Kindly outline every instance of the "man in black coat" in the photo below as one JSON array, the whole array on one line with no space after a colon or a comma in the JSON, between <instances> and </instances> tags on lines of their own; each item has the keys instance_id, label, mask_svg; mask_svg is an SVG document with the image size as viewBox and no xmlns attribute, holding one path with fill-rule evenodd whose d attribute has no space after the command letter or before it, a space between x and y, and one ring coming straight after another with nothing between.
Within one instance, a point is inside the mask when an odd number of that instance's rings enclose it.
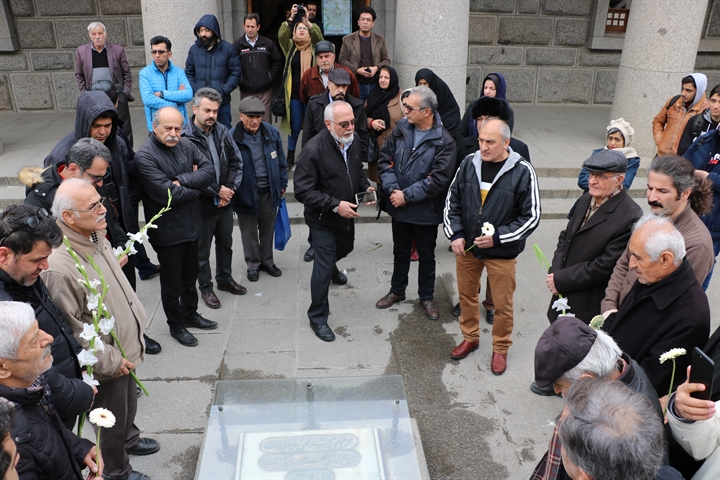
<instances>
[{"instance_id":1,"label":"man in black coat","mask_svg":"<svg viewBox=\"0 0 720 480\"><path fill-rule=\"evenodd\" d=\"M695 346L702 347L708 340L710 328L710 311L707 297L685 257L685 244L682 235L667 218L646 214L636 224L629 243L630 259L629 267L637 273L637 280L628 294L621 303L618 311L609 315L602 328L616 340L619 347L642 366L660 397L666 396L669 390L672 365L659 363L660 356L671 349L683 348L690 353ZM685 372L690 362L690 354L676 358L676 371ZM682 382L682 374L675 376L673 389Z\"/></svg>"},{"instance_id":2,"label":"man in black coat","mask_svg":"<svg viewBox=\"0 0 720 480\"><path fill-rule=\"evenodd\" d=\"M583 167L590 172L589 191L580 198L576 208L565 229L560 233L557 246L546 281L549 290L553 295L546 315L552 324L560 313L552 307L559 293L568 299L571 313L586 323L601 313L600 304L615 265L625 249L630 238L632 225L642 216L642 210L623 188L624 173L627 169L627 161L622 153L612 150L602 150L584 162Z\"/></svg>"},{"instance_id":3,"label":"man in black coat","mask_svg":"<svg viewBox=\"0 0 720 480\"><path fill-rule=\"evenodd\" d=\"M43 374L52 368L53 357L50 353L53 337L39 328L31 305L19 302L0 302L0 396L16 404L16 418L11 430L19 455L17 470L20 479L83 480L82 470L87 466L91 471L88 479L102 478L102 470L96 462L96 448L91 441L79 438L64 426L57 413L51 392Z\"/></svg>"},{"instance_id":4,"label":"man in black coat","mask_svg":"<svg viewBox=\"0 0 720 480\"><path fill-rule=\"evenodd\" d=\"M45 379L50 387L56 409L66 427L72 429L78 416L91 407L96 390L82 381L82 372L76 356L81 348L59 310L54 304L46 287L39 275L42 270L48 268L47 258L62 242L62 233L53 218L44 209L28 205L10 206L0 214L0 302L12 301L27 303L33 308L41 330L53 336L51 351L54 365L45 374Z\"/></svg>"},{"instance_id":5,"label":"man in black coat","mask_svg":"<svg viewBox=\"0 0 720 480\"><path fill-rule=\"evenodd\" d=\"M354 236L354 218L358 216L355 195L361 192L374 190L370 185L363 171L359 136L354 131L354 115L351 105L342 101L335 101L326 107L329 120L325 120L326 129L317 135L302 149L294 176L294 190L296 198L304 205L304 216L314 242L315 258L311 280L311 304L308 310L310 325L317 336L324 341L332 341L336 338L327 323L329 313L328 290L331 281L336 284L347 284L347 277L338 270L336 262L346 256L353 250Z\"/></svg>"},{"instance_id":6,"label":"man in black coat","mask_svg":"<svg viewBox=\"0 0 720 480\"><path fill-rule=\"evenodd\" d=\"M217 329L217 323L203 318L197 311L198 297L195 285L198 277L198 242L202 228L201 191L209 186L215 178L215 172L212 162L188 139L181 136L184 119L181 113L173 107L165 107L156 112L153 121L153 133L135 154L135 166L142 191L145 216L147 222L168 204L168 191L172 196L171 210L162 215L155 223L158 228L149 230L149 239L163 267L160 272L161 298L171 336L186 346L197 346L197 339L185 328Z\"/></svg>"}]
</instances>

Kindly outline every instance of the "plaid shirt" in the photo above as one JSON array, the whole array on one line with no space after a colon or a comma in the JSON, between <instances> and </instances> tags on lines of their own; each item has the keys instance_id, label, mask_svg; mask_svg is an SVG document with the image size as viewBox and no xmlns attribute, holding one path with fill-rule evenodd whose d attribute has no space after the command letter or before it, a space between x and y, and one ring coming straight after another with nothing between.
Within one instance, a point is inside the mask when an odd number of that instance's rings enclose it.
<instances>
[{"instance_id":1,"label":"plaid shirt","mask_svg":"<svg viewBox=\"0 0 720 480\"><path fill-rule=\"evenodd\" d=\"M548 450L540 461L531 475L530 480L553 480L559 478L559 473L565 470L562 468L561 443L558 432L560 424L560 415L555 419L555 426L549 443Z\"/></svg>"}]
</instances>

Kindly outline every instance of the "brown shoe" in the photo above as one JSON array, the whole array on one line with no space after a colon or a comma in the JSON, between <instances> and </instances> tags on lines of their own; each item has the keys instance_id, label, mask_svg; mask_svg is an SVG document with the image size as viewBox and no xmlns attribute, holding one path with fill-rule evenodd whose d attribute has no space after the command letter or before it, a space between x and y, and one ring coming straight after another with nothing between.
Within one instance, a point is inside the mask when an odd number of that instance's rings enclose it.
<instances>
[{"instance_id":1,"label":"brown shoe","mask_svg":"<svg viewBox=\"0 0 720 480\"><path fill-rule=\"evenodd\" d=\"M506 370L507 366L507 353L503 354L498 354L500 353L493 352L491 362L491 370L494 375L499 375L503 374Z\"/></svg>"},{"instance_id":2,"label":"brown shoe","mask_svg":"<svg viewBox=\"0 0 720 480\"><path fill-rule=\"evenodd\" d=\"M472 352L479 348L479 342L470 342L463 340L456 348L452 350L450 357L457 360L462 359L468 356Z\"/></svg>"},{"instance_id":3,"label":"brown shoe","mask_svg":"<svg viewBox=\"0 0 720 480\"><path fill-rule=\"evenodd\" d=\"M439 310L436 303L432 300L427 300L420 302L424 309L426 316L431 320L438 320L439 316Z\"/></svg>"},{"instance_id":4,"label":"brown shoe","mask_svg":"<svg viewBox=\"0 0 720 480\"><path fill-rule=\"evenodd\" d=\"M406 298L405 294L400 295L396 295L390 292L388 294L379 300L376 304L376 308L381 309L388 308L397 302L404 301Z\"/></svg>"},{"instance_id":5,"label":"brown shoe","mask_svg":"<svg viewBox=\"0 0 720 480\"><path fill-rule=\"evenodd\" d=\"M221 303L213 291L211 291L206 293L202 293L202 298L207 306L212 309L218 309L221 307Z\"/></svg>"},{"instance_id":6,"label":"brown shoe","mask_svg":"<svg viewBox=\"0 0 720 480\"><path fill-rule=\"evenodd\" d=\"M246 288L232 280L227 284L218 284L217 286L218 290L226 291L236 295L243 295L247 293Z\"/></svg>"}]
</instances>

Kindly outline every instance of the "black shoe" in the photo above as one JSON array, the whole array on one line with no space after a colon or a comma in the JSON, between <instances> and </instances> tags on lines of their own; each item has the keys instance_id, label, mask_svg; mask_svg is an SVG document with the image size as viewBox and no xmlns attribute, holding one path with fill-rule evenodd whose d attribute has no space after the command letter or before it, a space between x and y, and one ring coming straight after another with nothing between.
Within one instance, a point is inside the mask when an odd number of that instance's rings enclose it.
<instances>
[{"instance_id":1,"label":"black shoe","mask_svg":"<svg viewBox=\"0 0 720 480\"><path fill-rule=\"evenodd\" d=\"M136 396L139 397L141 396L143 392L142 393L142 389L138 386L136 386Z\"/></svg>"},{"instance_id":2,"label":"black shoe","mask_svg":"<svg viewBox=\"0 0 720 480\"><path fill-rule=\"evenodd\" d=\"M248 269L247 272L247 277L248 281L253 282L257 282L259 279L259 271L256 269Z\"/></svg>"},{"instance_id":3,"label":"black shoe","mask_svg":"<svg viewBox=\"0 0 720 480\"><path fill-rule=\"evenodd\" d=\"M153 355L159 354L162 350L161 345L156 341L147 336L148 335L143 334L145 342L145 353Z\"/></svg>"},{"instance_id":4,"label":"black shoe","mask_svg":"<svg viewBox=\"0 0 720 480\"><path fill-rule=\"evenodd\" d=\"M161 267L160 265L156 265L155 268L154 272L153 272L149 275L145 277L140 276L140 279L143 281L151 279L160 274Z\"/></svg>"},{"instance_id":5,"label":"black shoe","mask_svg":"<svg viewBox=\"0 0 720 480\"><path fill-rule=\"evenodd\" d=\"M273 277L279 277L282 275L282 271L275 265L270 266L260 265L259 270L261 270L265 272L269 275Z\"/></svg>"},{"instance_id":6,"label":"black shoe","mask_svg":"<svg viewBox=\"0 0 720 480\"><path fill-rule=\"evenodd\" d=\"M335 340L335 336L334 334L327 324L315 324L312 322L310 322L310 326L312 330L313 330L317 337L326 342L331 342Z\"/></svg>"},{"instance_id":7,"label":"black shoe","mask_svg":"<svg viewBox=\"0 0 720 480\"><path fill-rule=\"evenodd\" d=\"M150 455L155 453L160 450L160 445L156 440L149 438L144 438L140 437L138 443L133 447L127 448L126 452L131 455L135 455L139 456Z\"/></svg>"},{"instance_id":8,"label":"black shoe","mask_svg":"<svg viewBox=\"0 0 720 480\"><path fill-rule=\"evenodd\" d=\"M295 163L295 150L288 150L286 158L287 168L288 173L293 167Z\"/></svg>"},{"instance_id":9,"label":"black shoe","mask_svg":"<svg viewBox=\"0 0 720 480\"><path fill-rule=\"evenodd\" d=\"M315 254L313 245L312 247L311 245L305 253L303 258L305 262L310 262L314 261Z\"/></svg>"},{"instance_id":10,"label":"black shoe","mask_svg":"<svg viewBox=\"0 0 720 480\"><path fill-rule=\"evenodd\" d=\"M557 395L555 392L553 384L551 384L546 387L539 387L536 382L533 382L530 387L531 391L536 394L542 396L553 396Z\"/></svg>"},{"instance_id":11,"label":"black shoe","mask_svg":"<svg viewBox=\"0 0 720 480\"><path fill-rule=\"evenodd\" d=\"M199 314L195 314L193 318L189 320L187 318L184 322L186 327L195 328L206 330L212 330L217 328L218 324L216 322L206 319Z\"/></svg>"},{"instance_id":12,"label":"black shoe","mask_svg":"<svg viewBox=\"0 0 720 480\"><path fill-rule=\"evenodd\" d=\"M197 338L192 334L184 327L174 329L170 328L170 333L172 337L176 339L179 343L185 346L197 346L198 342Z\"/></svg>"},{"instance_id":13,"label":"black shoe","mask_svg":"<svg viewBox=\"0 0 720 480\"><path fill-rule=\"evenodd\" d=\"M493 325L494 319L494 310L487 310L486 313L486 320L488 324Z\"/></svg>"},{"instance_id":14,"label":"black shoe","mask_svg":"<svg viewBox=\"0 0 720 480\"><path fill-rule=\"evenodd\" d=\"M452 311L452 315L456 317L459 317L461 314L461 310L460 303L458 303L453 307Z\"/></svg>"},{"instance_id":15,"label":"black shoe","mask_svg":"<svg viewBox=\"0 0 720 480\"><path fill-rule=\"evenodd\" d=\"M332 283L333 283L337 285L346 285L348 280L346 275L345 275L336 268L331 278Z\"/></svg>"},{"instance_id":16,"label":"black shoe","mask_svg":"<svg viewBox=\"0 0 720 480\"><path fill-rule=\"evenodd\" d=\"M152 480L148 476L137 471L133 471L124 479L127 480Z\"/></svg>"}]
</instances>

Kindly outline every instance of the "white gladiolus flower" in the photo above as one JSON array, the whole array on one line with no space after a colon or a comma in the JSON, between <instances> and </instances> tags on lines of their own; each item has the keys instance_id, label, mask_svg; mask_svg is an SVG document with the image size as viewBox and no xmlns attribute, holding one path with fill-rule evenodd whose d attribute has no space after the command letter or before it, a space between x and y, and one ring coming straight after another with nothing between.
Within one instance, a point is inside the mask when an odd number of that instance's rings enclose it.
<instances>
[{"instance_id":1,"label":"white gladiolus flower","mask_svg":"<svg viewBox=\"0 0 720 480\"><path fill-rule=\"evenodd\" d=\"M90 422L102 428L112 428L115 424L116 419L112 412L104 408L96 408L90 412L89 417L88 416Z\"/></svg>"},{"instance_id":2,"label":"white gladiolus flower","mask_svg":"<svg viewBox=\"0 0 720 480\"><path fill-rule=\"evenodd\" d=\"M94 325L90 324L84 324L82 333L79 334L79 337L89 342L93 339L97 337L97 333L95 330Z\"/></svg>"},{"instance_id":3,"label":"white gladiolus flower","mask_svg":"<svg viewBox=\"0 0 720 480\"><path fill-rule=\"evenodd\" d=\"M662 354L659 358L661 364L668 360L672 360L687 353L684 348L674 348Z\"/></svg>"},{"instance_id":4,"label":"white gladiolus flower","mask_svg":"<svg viewBox=\"0 0 720 480\"><path fill-rule=\"evenodd\" d=\"M495 232L495 229L493 225L488 222L484 222L481 231L482 236L493 236Z\"/></svg>"},{"instance_id":5,"label":"white gladiolus flower","mask_svg":"<svg viewBox=\"0 0 720 480\"><path fill-rule=\"evenodd\" d=\"M571 310L568 304L568 299L569 298L566 297L556 300L551 307L557 311Z\"/></svg>"},{"instance_id":6,"label":"white gladiolus flower","mask_svg":"<svg viewBox=\"0 0 720 480\"><path fill-rule=\"evenodd\" d=\"M144 242L148 242L149 240L149 238L147 234L145 228L138 233L142 236Z\"/></svg>"},{"instance_id":7,"label":"white gladiolus flower","mask_svg":"<svg viewBox=\"0 0 720 480\"><path fill-rule=\"evenodd\" d=\"M100 296L99 294L90 294L88 298L88 302L87 305L88 309L92 311L97 309L99 304Z\"/></svg>"},{"instance_id":8,"label":"white gladiolus flower","mask_svg":"<svg viewBox=\"0 0 720 480\"><path fill-rule=\"evenodd\" d=\"M97 363L98 359L95 355L88 350L84 348L78 355L78 359L80 366L91 366Z\"/></svg>"},{"instance_id":9,"label":"white gladiolus flower","mask_svg":"<svg viewBox=\"0 0 720 480\"><path fill-rule=\"evenodd\" d=\"M93 279L89 281L89 283L91 288L97 289L97 287L101 285L101 281L97 279Z\"/></svg>"},{"instance_id":10,"label":"white gladiolus flower","mask_svg":"<svg viewBox=\"0 0 720 480\"><path fill-rule=\"evenodd\" d=\"M113 253L116 257L118 257L124 252L124 248L122 247L116 247L112 249Z\"/></svg>"},{"instance_id":11,"label":"white gladiolus flower","mask_svg":"<svg viewBox=\"0 0 720 480\"><path fill-rule=\"evenodd\" d=\"M103 334L104 335L109 335L112 330L114 327L115 321L114 317L110 317L112 318L104 318L99 321L99 326L100 330Z\"/></svg>"},{"instance_id":12,"label":"white gladiolus flower","mask_svg":"<svg viewBox=\"0 0 720 480\"><path fill-rule=\"evenodd\" d=\"M86 373L82 373L83 378L83 382L91 386L98 386L99 382L95 380L93 375Z\"/></svg>"},{"instance_id":13,"label":"white gladiolus flower","mask_svg":"<svg viewBox=\"0 0 720 480\"><path fill-rule=\"evenodd\" d=\"M104 352L105 348L105 345L103 341L98 337L97 339L96 337L93 346L95 352Z\"/></svg>"},{"instance_id":14,"label":"white gladiolus flower","mask_svg":"<svg viewBox=\"0 0 720 480\"><path fill-rule=\"evenodd\" d=\"M149 223L151 224L147 224L146 227L147 228L157 229L158 228L157 225L153 224Z\"/></svg>"},{"instance_id":15,"label":"white gladiolus flower","mask_svg":"<svg viewBox=\"0 0 720 480\"><path fill-rule=\"evenodd\" d=\"M142 235L139 233L134 233L136 234L131 233L127 233L127 235L131 241L140 243L142 244L144 240Z\"/></svg>"},{"instance_id":16,"label":"white gladiolus flower","mask_svg":"<svg viewBox=\"0 0 720 480\"><path fill-rule=\"evenodd\" d=\"M126 250L128 247L130 248L129 253L129 255L132 255L137 253L137 251L134 247L134 244L132 240L128 240L125 245Z\"/></svg>"}]
</instances>

